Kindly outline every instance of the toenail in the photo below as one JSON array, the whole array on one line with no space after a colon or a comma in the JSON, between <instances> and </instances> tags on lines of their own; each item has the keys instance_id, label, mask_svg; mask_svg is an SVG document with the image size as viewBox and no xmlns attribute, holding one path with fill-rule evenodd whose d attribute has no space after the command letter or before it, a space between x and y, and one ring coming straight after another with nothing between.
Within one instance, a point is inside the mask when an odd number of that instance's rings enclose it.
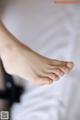
<instances>
[{"instance_id":1,"label":"toenail","mask_svg":"<svg viewBox=\"0 0 80 120\"><path fill-rule=\"evenodd\" d=\"M51 80L49 80L49 84L52 84L53 81Z\"/></svg>"},{"instance_id":2,"label":"toenail","mask_svg":"<svg viewBox=\"0 0 80 120\"><path fill-rule=\"evenodd\" d=\"M70 71L69 70L69 68L65 68L66 72Z\"/></svg>"},{"instance_id":3,"label":"toenail","mask_svg":"<svg viewBox=\"0 0 80 120\"><path fill-rule=\"evenodd\" d=\"M61 74L62 77L64 74L64 72L59 73Z\"/></svg>"},{"instance_id":4,"label":"toenail","mask_svg":"<svg viewBox=\"0 0 80 120\"><path fill-rule=\"evenodd\" d=\"M68 65L67 66L70 68L72 68L73 64L74 63L70 62L66 64Z\"/></svg>"},{"instance_id":5,"label":"toenail","mask_svg":"<svg viewBox=\"0 0 80 120\"><path fill-rule=\"evenodd\" d=\"M64 72L59 69L58 68L58 72L62 77L64 74Z\"/></svg>"},{"instance_id":6,"label":"toenail","mask_svg":"<svg viewBox=\"0 0 80 120\"><path fill-rule=\"evenodd\" d=\"M56 77L55 81L56 79L56 81L59 80L59 77Z\"/></svg>"},{"instance_id":7,"label":"toenail","mask_svg":"<svg viewBox=\"0 0 80 120\"><path fill-rule=\"evenodd\" d=\"M57 75L55 75L55 79L58 80L59 78L59 76Z\"/></svg>"}]
</instances>

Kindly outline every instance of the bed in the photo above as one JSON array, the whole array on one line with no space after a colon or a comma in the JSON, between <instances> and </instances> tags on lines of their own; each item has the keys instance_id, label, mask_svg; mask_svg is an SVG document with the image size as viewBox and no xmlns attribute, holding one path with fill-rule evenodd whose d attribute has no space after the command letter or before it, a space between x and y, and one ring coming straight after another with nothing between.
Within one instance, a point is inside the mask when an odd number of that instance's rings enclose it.
<instances>
[{"instance_id":1,"label":"bed","mask_svg":"<svg viewBox=\"0 0 80 120\"><path fill-rule=\"evenodd\" d=\"M80 67L80 30L80 9L79 5L67 5L55 4L53 0L33 0L35 1L29 0L16 0L16 2L11 0L11 1L8 0L4 11L3 12L2 19L4 23L11 33L13 34L19 39L26 44L39 53L48 57L63 60L69 60L74 61L75 65L74 69L69 74L62 77L59 81L55 82L51 85L40 86L34 85L31 82L23 80L25 83L25 91L21 98L21 102L20 104L16 104L13 106L12 115L12 119L15 120L80 120Z\"/></svg>"}]
</instances>

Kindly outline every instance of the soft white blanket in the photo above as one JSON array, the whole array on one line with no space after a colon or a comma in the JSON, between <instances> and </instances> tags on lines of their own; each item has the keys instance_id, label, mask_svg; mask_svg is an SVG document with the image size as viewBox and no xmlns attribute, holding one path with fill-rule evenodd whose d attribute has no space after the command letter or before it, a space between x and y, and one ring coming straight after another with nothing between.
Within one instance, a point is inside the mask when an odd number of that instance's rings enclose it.
<instances>
[{"instance_id":1,"label":"soft white blanket","mask_svg":"<svg viewBox=\"0 0 80 120\"><path fill-rule=\"evenodd\" d=\"M64 60L73 60L75 63L75 67L73 71L69 74L65 76L58 81L49 86L35 86L30 83L26 83L25 88L26 86L26 90L23 96L22 95L21 103L19 104L14 105L12 113L13 120L80 120L80 112L79 114L80 108L80 30L80 6L76 5L62 5L54 4L54 0L15 0L8 1L10 0L8 0L5 6L6 6L4 12L3 10L3 14L2 18L7 28L18 38L23 42L28 45L33 49L37 51L41 54L49 57Z\"/></svg>"}]
</instances>

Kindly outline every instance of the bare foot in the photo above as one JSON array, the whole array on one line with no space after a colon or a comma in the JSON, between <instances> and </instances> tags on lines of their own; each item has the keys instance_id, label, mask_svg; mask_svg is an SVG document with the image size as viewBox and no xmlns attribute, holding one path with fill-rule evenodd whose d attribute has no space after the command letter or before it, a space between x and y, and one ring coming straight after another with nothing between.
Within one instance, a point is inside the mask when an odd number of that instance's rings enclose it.
<instances>
[{"instance_id":1,"label":"bare foot","mask_svg":"<svg viewBox=\"0 0 80 120\"><path fill-rule=\"evenodd\" d=\"M9 74L14 74L19 76L25 79L30 80L31 80L37 84L49 84L56 80L60 79L63 75L69 72L73 67L73 63L71 62L67 62L56 60L49 59L45 57L40 55L21 43L16 42L13 46L8 46L5 50L4 48L4 53L1 54L1 58L2 58L5 69Z\"/></svg>"}]
</instances>

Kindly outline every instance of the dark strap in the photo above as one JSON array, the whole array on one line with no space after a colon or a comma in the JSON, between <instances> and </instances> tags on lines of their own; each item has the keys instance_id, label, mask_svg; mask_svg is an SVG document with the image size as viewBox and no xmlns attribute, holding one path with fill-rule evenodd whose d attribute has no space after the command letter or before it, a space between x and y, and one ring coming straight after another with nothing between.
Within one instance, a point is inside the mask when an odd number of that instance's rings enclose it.
<instances>
[{"instance_id":1,"label":"dark strap","mask_svg":"<svg viewBox=\"0 0 80 120\"><path fill-rule=\"evenodd\" d=\"M12 106L12 104L16 102L20 102L20 98L24 90L21 86L19 86L15 85L14 81L12 76L8 74L5 75L6 85L6 90L4 91L0 91L0 99L4 99L9 101L10 102L10 106Z\"/></svg>"},{"instance_id":2,"label":"dark strap","mask_svg":"<svg viewBox=\"0 0 80 120\"><path fill-rule=\"evenodd\" d=\"M1 91L0 89L0 99L4 99L8 100L9 98L9 92L7 91Z\"/></svg>"}]
</instances>

